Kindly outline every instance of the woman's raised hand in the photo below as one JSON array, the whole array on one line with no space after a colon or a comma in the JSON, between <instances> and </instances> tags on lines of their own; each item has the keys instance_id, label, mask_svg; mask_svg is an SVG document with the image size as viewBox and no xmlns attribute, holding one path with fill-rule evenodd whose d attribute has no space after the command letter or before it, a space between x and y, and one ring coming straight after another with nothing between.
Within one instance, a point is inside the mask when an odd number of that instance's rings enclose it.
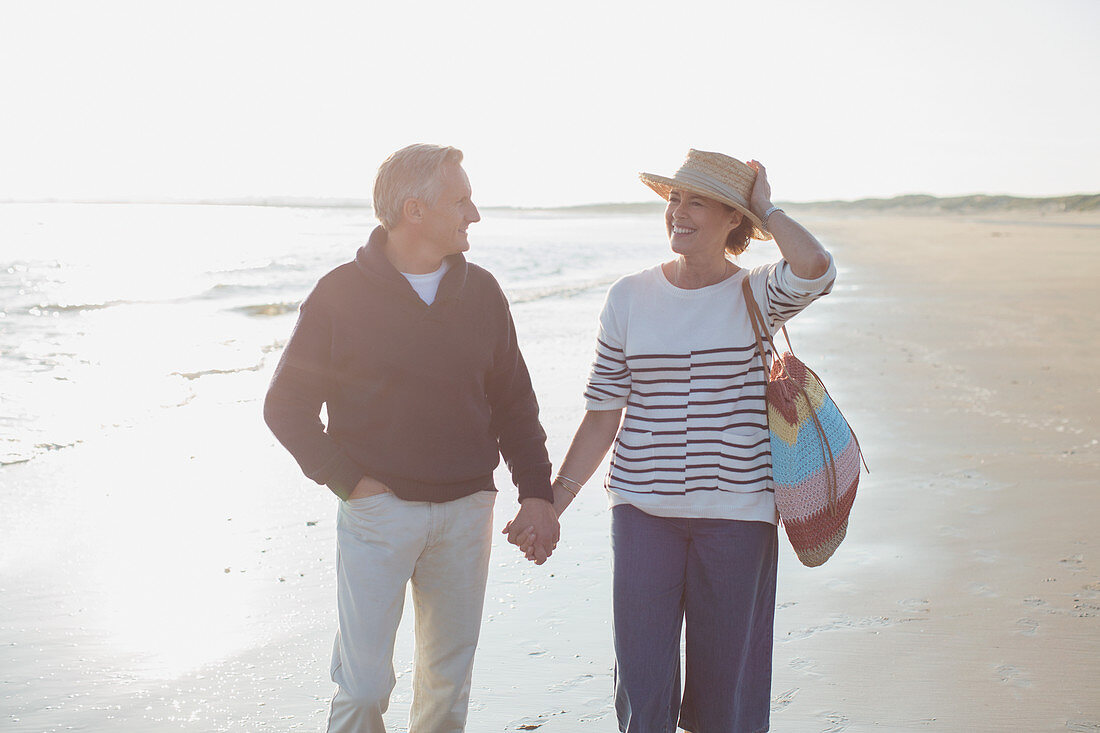
<instances>
[{"instance_id":1,"label":"woman's raised hand","mask_svg":"<svg viewBox=\"0 0 1100 733\"><path fill-rule=\"evenodd\" d=\"M758 161L752 160L747 163L756 173L754 184L750 196L750 210L758 217L762 217L772 205L771 198L771 188L767 178L766 168Z\"/></svg>"}]
</instances>

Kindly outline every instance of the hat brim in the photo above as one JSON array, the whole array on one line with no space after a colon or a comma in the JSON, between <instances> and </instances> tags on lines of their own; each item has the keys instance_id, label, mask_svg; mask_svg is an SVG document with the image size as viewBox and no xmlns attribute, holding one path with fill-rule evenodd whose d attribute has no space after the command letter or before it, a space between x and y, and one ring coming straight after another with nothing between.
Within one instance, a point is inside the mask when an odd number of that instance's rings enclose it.
<instances>
[{"instance_id":1,"label":"hat brim","mask_svg":"<svg viewBox=\"0 0 1100 733\"><path fill-rule=\"evenodd\" d=\"M660 196L667 201L672 189L685 190L725 204L737 210L749 219L753 224L752 238L757 240L768 241L772 240L772 236L764 227L760 219L742 204L730 198L719 195L712 191L704 189L689 182L643 172L639 174L640 180Z\"/></svg>"}]
</instances>

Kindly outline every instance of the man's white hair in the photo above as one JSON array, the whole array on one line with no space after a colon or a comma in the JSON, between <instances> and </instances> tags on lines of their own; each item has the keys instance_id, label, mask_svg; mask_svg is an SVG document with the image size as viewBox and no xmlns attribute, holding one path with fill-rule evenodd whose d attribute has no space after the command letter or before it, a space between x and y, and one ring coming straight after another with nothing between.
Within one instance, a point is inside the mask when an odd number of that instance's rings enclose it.
<instances>
[{"instance_id":1,"label":"man's white hair","mask_svg":"<svg viewBox=\"0 0 1100 733\"><path fill-rule=\"evenodd\" d=\"M379 167L375 181L373 195L375 215L386 230L391 230L402 221L404 203L411 198L422 199L432 206L436 203L441 192L442 182L441 170L446 163L460 164L463 158L462 151L454 147L425 144L413 144L399 150L388 157Z\"/></svg>"}]
</instances>

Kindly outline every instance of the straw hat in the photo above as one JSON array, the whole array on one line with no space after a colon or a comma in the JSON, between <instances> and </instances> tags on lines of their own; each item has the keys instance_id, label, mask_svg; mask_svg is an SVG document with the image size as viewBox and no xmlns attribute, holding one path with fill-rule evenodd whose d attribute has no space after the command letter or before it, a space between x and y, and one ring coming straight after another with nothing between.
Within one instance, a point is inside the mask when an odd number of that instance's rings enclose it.
<instances>
[{"instance_id":1,"label":"straw hat","mask_svg":"<svg viewBox=\"0 0 1100 733\"><path fill-rule=\"evenodd\" d=\"M667 201L673 188L692 192L716 200L735 208L750 219L754 225L753 238L761 240L771 240L772 236L765 230L761 221L749 208L749 199L756 175L753 169L739 160L719 153L691 149L679 170L670 178L647 173L638 174L641 180Z\"/></svg>"}]
</instances>

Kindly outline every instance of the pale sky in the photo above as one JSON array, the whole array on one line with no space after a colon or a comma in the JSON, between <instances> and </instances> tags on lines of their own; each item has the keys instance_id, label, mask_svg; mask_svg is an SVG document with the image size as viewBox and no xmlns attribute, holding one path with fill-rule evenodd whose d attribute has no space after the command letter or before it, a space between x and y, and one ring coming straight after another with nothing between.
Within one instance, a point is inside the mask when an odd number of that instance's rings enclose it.
<instances>
[{"instance_id":1,"label":"pale sky","mask_svg":"<svg viewBox=\"0 0 1100 733\"><path fill-rule=\"evenodd\" d=\"M479 205L545 205L653 199L636 172L672 173L691 147L761 160L768 167L775 199L812 200L920 193L955 195L984 192L1036 196L1100 191L1100 93L1100 3L1095 0L896 2L877 0L625 3L604 1L374 2L96 1L0 0L0 198L76 197L369 196L375 168L387 154L410 142L437 142L462 148Z\"/></svg>"}]
</instances>

